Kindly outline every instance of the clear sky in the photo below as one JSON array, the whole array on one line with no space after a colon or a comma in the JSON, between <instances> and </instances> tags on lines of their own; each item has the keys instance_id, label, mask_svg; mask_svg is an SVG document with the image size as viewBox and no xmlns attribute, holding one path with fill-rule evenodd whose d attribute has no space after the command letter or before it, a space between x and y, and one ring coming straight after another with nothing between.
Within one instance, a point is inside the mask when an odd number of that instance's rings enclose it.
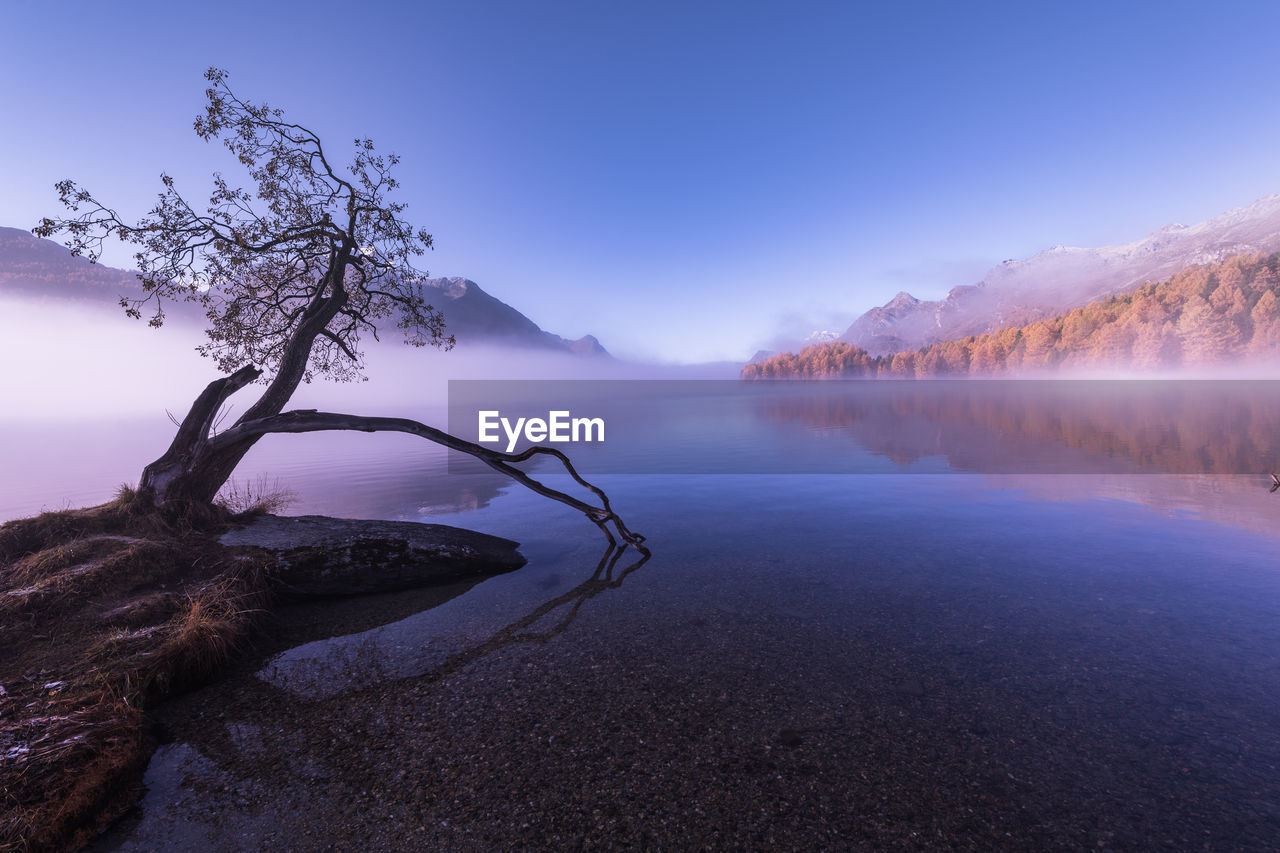
<instances>
[{"instance_id":1,"label":"clear sky","mask_svg":"<svg viewBox=\"0 0 1280 853\"><path fill-rule=\"evenodd\" d=\"M145 212L164 169L200 198L215 167L234 175L234 164L191 134L209 64L227 68L238 94L277 105L333 142L366 135L403 157L401 174L411 221L432 230L438 247L424 262L432 275L464 275L557 334L595 333L616 355L678 361L747 357L783 329L837 328L903 289L925 298L976 280L993 264L1052 246L1126 243L1169 221L1192 223L1280 190L1280 3L656 2L529 0L448 2L58 3L3 0L0 11L6 36L0 71L0 224L27 227L57 210L53 181L72 176L127 213Z\"/></svg>"}]
</instances>

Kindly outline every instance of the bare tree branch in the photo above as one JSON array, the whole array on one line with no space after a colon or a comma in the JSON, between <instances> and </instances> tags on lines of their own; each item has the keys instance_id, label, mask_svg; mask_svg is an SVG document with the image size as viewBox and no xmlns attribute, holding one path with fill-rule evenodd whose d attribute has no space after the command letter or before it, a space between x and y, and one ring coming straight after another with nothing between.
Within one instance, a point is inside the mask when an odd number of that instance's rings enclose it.
<instances>
[{"instance_id":1,"label":"bare tree branch","mask_svg":"<svg viewBox=\"0 0 1280 853\"><path fill-rule=\"evenodd\" d=\"M210 440L208 446L210 453L218 453L267 434L343 430L371 432L390 431L412 434L479 459L487 465L537 493L581 511L604 532L610 543L617 543L608 527L611 523L622 541L648 555L643 536L632 532L614 512L606 493L580 476L565 454L553 448L533 446L518 454L497 452L410 419L364 416L308 410L295 410L263 418L241 422ZM601 505L595 506L544 484L513 465L539 455L557 458L571 477L599 499Z\"/></svg>"},{"instance_id":2,"label":"bare tree branch","mask_svg":"<svg viewBox=\"0 0 1280 853\"><path fill-rule=\"evenodd\" d=\"M312 371L340 381L362 378L361 334L376 334L386 321L403 330L407 344L452 347L442 315L423 299L421 282L427 274L412 262L432 247L432 235L403 221L405 205L388 197L399 185L391 173L399 157L377 153L371 140L355 139L355 156L345 170L336 167L314 132L284 119L281 110L243 100L228 87L226 71L209 69L206 111L194 121L196 133L207 141L220 140L245 169L255 188L236 187L218 173L203 212L180 192L171 176L161 174L162 191L155 206L144 217L132 222L69 179L56 185L68 217L43 219L33 230L40 236L64 235L70 251L96 262L109 238L134 246L143 296L122 300L127 314L162 326L166 301L195 301L204 305L210 325L201 353L212 358L228 373L247 363L259 365L267 376L279 374L290 356L281 341L296 324L293 299L345 299L344 305L360 322L320 328L306 343L316 349Z\"/></svg>"}]
</instances>

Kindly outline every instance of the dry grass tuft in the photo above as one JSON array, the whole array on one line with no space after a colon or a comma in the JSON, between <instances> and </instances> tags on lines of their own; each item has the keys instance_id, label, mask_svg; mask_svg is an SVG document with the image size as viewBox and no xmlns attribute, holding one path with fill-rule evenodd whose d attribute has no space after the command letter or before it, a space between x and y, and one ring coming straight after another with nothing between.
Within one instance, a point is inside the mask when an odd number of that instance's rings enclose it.
<instances>
[{"instance_id":1,"label":"dry grass tuft","mask_svg":"<svg viewBox=\"0 0 1280 853\"><path fill-rule=\"evenodd\" d=\"M265 565L252 557L232 557L233 563L212 582L189 597L186 607L156 652L167 679L161 686L165 691L186 689L202 681L224 664L238 651L267 613L270 602L269 584Z\"/></svg>"},{"instance_id":2,"label":"dry grass tuft","mask_svg":"<svg viewBox=\"0 0 1280 853\"><path fill-rule=\"evenodd\" d=\"M69 545L80 539L105 535L120 535L161 540L181 539L208 534L225 529L232 515L219 505L207 506L194 505L160 513L139 498L133 489L123 485L112 501L95 507L46 513L30 518L14 520L0 525L0 570L13 561L32 554Z\"/></svg>"},{"instance_id":3,"label":"dry grass tuft","mask_svg":"<svg viewBox=\"0 0 1280 853\"><path fill-rule=\"evenodd\" d=\"M112 817L127 808L135 798L150 750L139 709L117 698L101 697L78 705L74 700L45 696L36 713L0 728L0 752L3 756L4 802L0 812L0 851L78 850Z\"/></svg>"},{"instance_id":4,"label":"dry grass tuft","mask_svg":"<svg viewBox=\"0 0 1280 853\"><path fill-rule=\"evenodd\" d=\"M53 513L0 526L0 687L0 852L75 849L132 803L150 750L142 710L161 695L198 685L251 636L269 604L268 565L219 545L208 523L224 512L161 518L142 513L131 495L124 492L112 503L86 510Z\"/></svg>"},{"instance_id":5,"label":"dry grass tuft","mask_svg":"<svg viewBox=\"0 0 1280 853\"><path fill-rule=\"evenodd\" d=\"M265 475L261 475L253 482L241 483L234 479L230 480L223 488L216 499L216 504L237 517L253 516L278 513L297 501L297 494L282 483L278 478L270 479Z\"/></svg>"},{"instance_id":6,"label":"dry grass tuft","mask_svg":"<svg viewBox=\"0 0 1280 853\"><path fill-rule=\"evenodd\" d=\"M0 527L0 562L8 561L35 553L49 547L70 541L95 532L93 520L82 510L69 510L45 513L37 517L12 521Z\"/></svg>"}]
</instances>

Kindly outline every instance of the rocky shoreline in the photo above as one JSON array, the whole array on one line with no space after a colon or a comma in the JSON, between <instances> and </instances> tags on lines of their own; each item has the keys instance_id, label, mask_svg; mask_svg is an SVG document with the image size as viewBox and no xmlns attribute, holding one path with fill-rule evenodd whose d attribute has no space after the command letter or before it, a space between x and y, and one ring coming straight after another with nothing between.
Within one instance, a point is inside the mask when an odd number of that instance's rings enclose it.
<instances>
[{"instance_id":1,"label":"rocky shoreline","mask_svg":"<svg viewBox=\"0 0 1280 853\"><path fill-rule=\"evenodd\" d=\"M519 569L526 561L517 551L518 542L451 526L398 521L340 519L314 515L291 517L266 515L220 536L219 541L223 546L261 549L271 554L274 580L282 593L295 596L340 596L389 592L457 582Z\"/></svg>"},{"instance_id":2,"label":"rocky shoreline","mask_svg":"<svg viewBox=\"0 0 1280 853\"><path fill-rule=\"evenodd\" d=\"M454 527L416 523L263 515L233 518L212 530L194 530L136 513L125 493L116 502L91 509L52 513L0 525L0 641L9 651L0 667L0 783L7 800L0 816L0 851L75 850L131 807L141 794L141 774L156 745L148 712L170 696L200 686L229 662L246 653L285 599L332 599L389 592L416 599L411 590L464 590L483 578L520 568L525 562L516 542Z\"/></svg>"}]
</instances>

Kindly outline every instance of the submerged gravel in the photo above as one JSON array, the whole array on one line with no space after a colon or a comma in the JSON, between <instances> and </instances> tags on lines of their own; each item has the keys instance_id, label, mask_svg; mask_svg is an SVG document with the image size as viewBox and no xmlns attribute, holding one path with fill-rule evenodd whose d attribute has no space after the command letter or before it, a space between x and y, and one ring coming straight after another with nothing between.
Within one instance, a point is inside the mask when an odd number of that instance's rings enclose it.
<instances>
[{"instance_id":1,"label":"submerged gravel","mask_svg":"<svg viewBox=\"0 0 1280 853\"><path fill-rule=\"evenodd\" d=\"M981 573L911 588L864 570L841 588L826 575L778 566L725 566L743 583L691 582L683 567L655 562L585 603L563 631L549 632L568 607L447 667L310 702L242 671L161 711L166 740L148 774L152 794L140 812L101 843L103 849L629 850L1142 849L1268 850L1280 835L1280 722L1267 637L1258 637L1253 662L1228 623L1215 633L1187 621L1191 606L1213 609L1217 602L1198 587L1153 608L1150 588L1083 576L1047 589L1033 571L1024 587L995 586ZM289 614L281 646L303 639L305 625L332 620L353 631L375 621L388 599ZM766 590L762 577L788 578Z\"/></svg>"}]
</instances>

